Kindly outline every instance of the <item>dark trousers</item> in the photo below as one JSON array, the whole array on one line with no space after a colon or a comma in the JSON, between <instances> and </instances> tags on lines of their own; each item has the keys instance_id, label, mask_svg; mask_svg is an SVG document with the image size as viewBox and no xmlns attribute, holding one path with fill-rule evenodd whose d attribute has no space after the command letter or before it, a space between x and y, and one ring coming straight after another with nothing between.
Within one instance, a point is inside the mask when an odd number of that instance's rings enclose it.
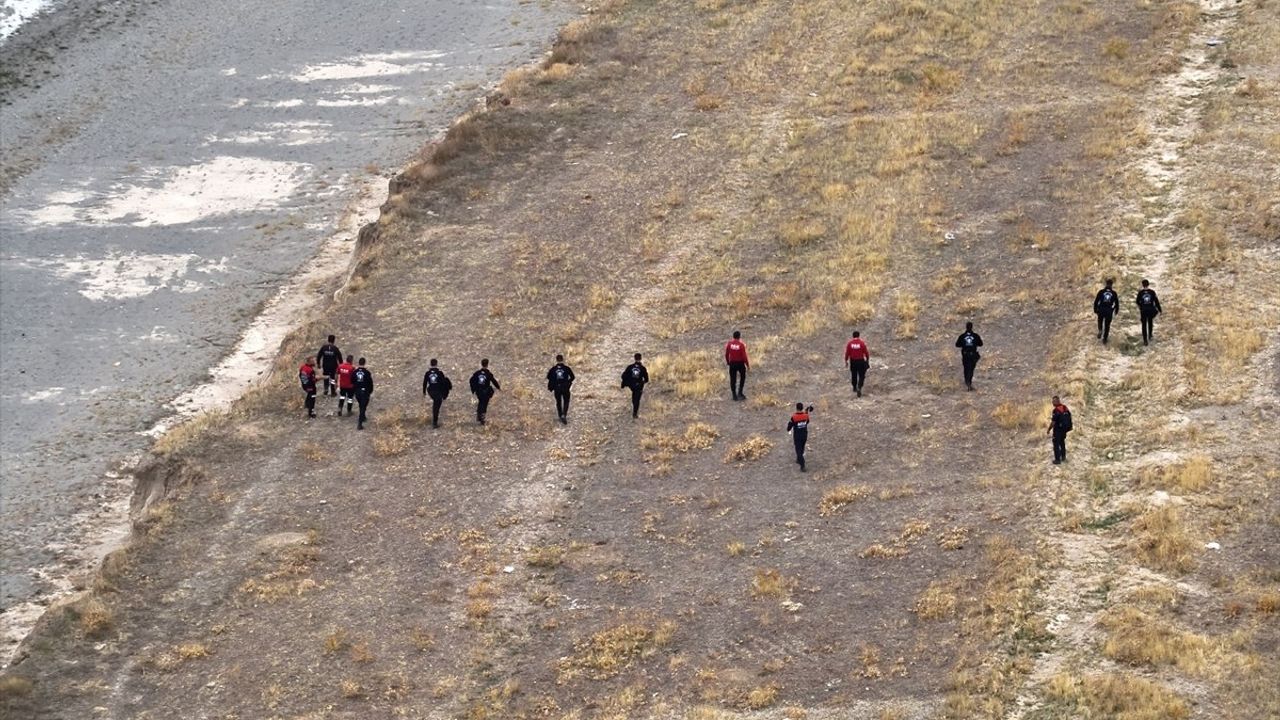
<instances>
[{"instance_id":1,"label":"dark trousers","mask_svg":"<svg viewBox=\"0 0 1280 720\"><path fill-rule=\"evenodd\" d=\"M864 384L866 373L869 367L869 362L862 360L854 360L850 361L851 381L854 390L860 393Z\"/></svg>"},{"instance_id":2,"label":"dark trousers","mask_svg":"<svg viewBox=\"0 0 1280 720\"><path fill-rule=\"evenodd\" d=\"M1153 337L1155 313L1141 313L1140 317L1142 333L1144 344L1148 344Z\"/></svg>"},{"instance_id":3,"label":"dark trousers","mask_svg":"<svg viewBox=\"0 0 1280 720\"><path fill-rule=\"evenodd\" d=\"M432 410L432 424L434 428L439 425L439 414L444 399L443 397L431 396Z\"/></svg>"},{"instance_id":4,"label":"dark trousers","mask_svg":"<svg viewBox=\"0 0 1280 720\"><path fill-rule=\"evenodd\" d=\"M793 439L796 456L796 462L800 465L801 469L805 469L805 463L804 454L807 441L807 431L794 430L793 433Z\"/></svg>"},{"instance_id":5,"label":"dark trousers","mask_svg":"<svg viewBox=\"0 0 1280 720\"><path fill-rule=\"evenodd\" d=\"M971 386L973 379L976 366L978 364L980 357L976 355L971 356L967 355L962 355L962 360L965 386Z\"/></svg>"},{"instance_id":6,"label":"dark trousers","mask_svg":"<svg viewBox=\"0 0 1280 720\"><path fill-rule=\"evenodd\" d=\"M1109 335L1109 331L1113 317L1113 313L1097 313L1098 331L1098 335L1106 345L1108 341Z\"/></svg>"},{"instance_id":7,"label":"dark trousers","mask_svg":"<svg viewBox=\"0 0 1280 720\"><path fill-rule=\"evenodd\" d=\"M359 410L357 421L357 427L360 429L367 418L366 412L371 396L369 393L357 391L355 397Z\"/></svg>"},{"instance_id":8,"label":"dark trousers","mask_svg":"<svg viewBox=\"0 0 1280 720\"><path fill-rule=\"evenodd\" d=\"M1054 462L1062 462L1066 460L1066 440L1067 432L1054 431L1052 434L1054 457Z\"/></svg>"},{"instance_id":9,"label":"dark trousers","mask_svg":"<svg viewBox=\"0 0 1280 720\"><path fill-rule=\"evenodd\" d=\"M332 371L326 370L324 377L324 393L326 396L333 395L337 395L337 390L336 369Z\"/></svg>"},{"instance_id":10,"label":"dark trousers","mask_svg":"<svg viewBox=\"0 0 1280 720\"><path fill-rule=\"evenodd\" d=\"M747 372L747 367L745 363L739 362L732 362L728 364L729 370L729 381L732 395L735 400L742 396Z\"/></svg>"},{"instance_id":11,"label":"dark trousers","mask_svg":"<svg viewBox=\"0 0 1280 720\"><path fill-rule=\"evenodd\" d=\"M484 423L489 403L493 395L492 391L487 393L477 393L477 421L483 424Z\"/></svg>"},{"instance_id":12,"label":"dark trousers","mask_svg":"<svg viewBox=\"0 0 1280 720\"><path fill-rule=\"evenodd\" d=\"M316 403L316 391L313 389L309 391L306 391L305 406L309 416L313 416Z\"/></svg>"},{"instance_id":13,"label":"dark trousers","mask_svg":"<svg viewBox=\"0 0 1280 720\"><path fill-rule=\"evenodd\" d=\"M638 411L640 406L643 389L643 385L638 385L630 388L632 396L631 400L633 412L633 418L638 417Z\"/></svg>"},{"instance_id":14,"label":"dark trousers","mask_svg":"<svg viewBox=\"0 0 1280 720\"><path fill-rule=\"evenodd\" d=\"M569 389L555 389L554 392L558 416L561 418L566 418L571 398L571 393Z\"/></svg>"},{"instance_id":15,"label":"dark trousers","mask_svg":"<svg viewBox=\"0 0 1280 720\"><path fill-rule=\"evenodd\" d=\"M345 401L348 414L351 414L355 393L355 389L339 389L338 402L338 411L340 415Z\"/></svg>"}]
</instances>

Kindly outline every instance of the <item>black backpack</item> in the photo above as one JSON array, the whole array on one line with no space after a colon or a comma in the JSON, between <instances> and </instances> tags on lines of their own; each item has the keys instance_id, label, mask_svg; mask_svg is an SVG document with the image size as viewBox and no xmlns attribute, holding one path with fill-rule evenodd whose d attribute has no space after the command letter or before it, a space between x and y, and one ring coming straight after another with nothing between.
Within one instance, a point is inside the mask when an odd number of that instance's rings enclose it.
<instances>
[{"instance_id":1,"label":"black backpack","mask_svg":"<svg viewBox=\"0 0 1280 720\"><path fill-rule=\"evenodd\" d=\"M1066 409L1060 413L1056 423L1059 429L1065 432L1069 432L1073 430L1073 423L1071 413L1069 409Z\"/></svg>"}]
</instances>

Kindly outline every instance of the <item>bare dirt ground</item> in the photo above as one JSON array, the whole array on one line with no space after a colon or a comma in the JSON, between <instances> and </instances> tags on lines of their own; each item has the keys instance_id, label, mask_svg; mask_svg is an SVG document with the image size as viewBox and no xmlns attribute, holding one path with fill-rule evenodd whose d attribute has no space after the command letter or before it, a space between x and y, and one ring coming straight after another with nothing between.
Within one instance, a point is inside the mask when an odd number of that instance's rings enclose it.
<instances>
[{"instance_id":1,"label":"bare dirt ground","mask_svg":"<svg viewBox=\"0 0 1280 720\"><path fill-rule=\"evenodd\" d=\"M286 341L275 378L234 409L166 435L143 490L159 499L139 514L133 546L109 558L91 594L48 614L1 686L13 717L867 718L1271 717L1280 701L1266 671L1277 657L1276 448L1268 442L1277 407L1277 137L1278 50L1264 40L1280 19L1271 3L742 2L612 3L566 29L546 65L509 76L488 112L466 119L399 179L340 299ZM378 380L371 426L361 433L322 402L320 419L304 422L292 370L328 330L370 361ZM1138 343L1130 306L1105 349L1093 340L1089 303L1098 278L1113 274L1125 292L1150 275L1167 308L1150 349ZM1050 393L1061 392L1077 417L1069 464L1053 469L1043 427ZM744 403L729 400L718 352L731 329L742 329L754 355ZM542 374L561 351L580 375L569 426L557 425ZM427 357L438 357L458 387L433 431L418 394ZM503 383L485 428L473 424L464 382L483 355ZM815 403L809 474L796 471L783 425L793 401ZM974 393L963 392L953 341L969 318L987 342ZM874 352L865 398L853 398L839 352L855 326ZM616 379L633 352L645 352L654 381L637 422Z\"/></svg>"}]
</instances>

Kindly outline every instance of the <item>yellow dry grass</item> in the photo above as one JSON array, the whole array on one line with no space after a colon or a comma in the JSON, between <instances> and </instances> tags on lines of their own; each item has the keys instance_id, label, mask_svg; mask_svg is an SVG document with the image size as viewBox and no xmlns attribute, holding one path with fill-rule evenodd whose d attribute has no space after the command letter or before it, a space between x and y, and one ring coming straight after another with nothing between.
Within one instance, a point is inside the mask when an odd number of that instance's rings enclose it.
<instances>
[{"instance_id":1,"label":"yellow dry grass","mask_svg":"<svg viewBox=\"0 0 1280 720\"><path fill-rule=\"evenodd\" d=\"M1149 510L1138 517L1134 522L1133 529L1135 538L1133 542L1134 552L1143 563L1160 570L1178 572L1187 572L1195 566L1194 552L1196 544L1184 522L1180 511L1172 505L1164 505Z\"/></svg>"},{"instance_id":2,"label":"yellow dry grass","mask_svg":"<svg viewBox=\"0 0 1280 720\"><path fill-rule=\"evenodd\" d=\"M745 440L730 447L724 458L724 462L728 463L757 461L767 455L774 446L772 442L759 435L753 435Z\"/></svg>"},{"instance_id":3,"label":"yellow dry grass","mask_svg":"<svg viewBox=\"0 0 1280 720\"><path fill-rule=\"evenodd\" d=\"M818 509L819 515L826 517L842 512L850 505L869 496L871 492L870 487L863 485L840 485L825 492L820 500Z\"/></svg>"}]
</instances>

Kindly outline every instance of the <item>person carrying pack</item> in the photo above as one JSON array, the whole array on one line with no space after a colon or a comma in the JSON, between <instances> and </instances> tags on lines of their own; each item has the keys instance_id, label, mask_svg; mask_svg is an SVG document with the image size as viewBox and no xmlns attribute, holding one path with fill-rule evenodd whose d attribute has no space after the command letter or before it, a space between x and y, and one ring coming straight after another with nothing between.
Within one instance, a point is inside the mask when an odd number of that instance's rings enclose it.
<instances>
[{"instance_id":1,"label":"person carrying pack","mask_svg":"<svg viewBox=\"0 0 1280 720\"><path fill-rule=\"evenodd\" d=\"M1060 464L1066 461L1066 436L1073 428L1071 412L1060 400L1059 396L1052 396L1053 409L1047 430L1047 434L1051 434L1054 455L1053 464Z\"/></svg>"},{"instance_id":2,"label":"person carrying pack","mask_svg":"<svg viewBox=\"0 0 1280 720\"><path fill-rule=\"evenodd\" d=\"M813 410L812 404L806 408L803 403L796 403L795 411L788 422L787 431L792 434L796 456L796 461L799 465L801 472L806 472L806 467L804 455L810 421L810 414Z\"/></svg>"},{"instance_id":3,"label":"person carrying pack","mask_svg":"<svg viewBox=\"0 0 1280 720\"><path fill-rule=\"evenodd\" d=\"M482 425L486 424L486 416L489 403L496 391L501 389L497 379L488 368L489 359L481 359L481 368L472 375L469 382L471 393L477 397L477 422Z\"/></svg>"},{"instance_id":4,"label":"person carrying pack","mask_svg":"<svg viewBox=\"0 0 1280 720\"><path fill-rule=\"evenodd\" d=\"M984 345L980 336L973 331L973 322L966 322L966 331L957 338L955 345L961 352L965 386L970 391L975 390L972 383L976 366L981 357L978 349Z\"/></svg>"},{"instance_id":5,"label":"person carrying pack","mask_svg":"<svg viewBox=\"0 0 1280 720\"><path fill-rule=\"evenodd\" d=\"M567 417L571 396L571 387L575 379L572 369L564 363L563 355L558 354L555 358L556 362L547 372L547 389L554 394L558 416L561 424L567 424Z\"/></svg>"},{"instance_id":6,"label":"person carrying pack","mask_svg":"<svg viewBox=\"0 0 1280 720\"><path fill-rule=\"evenodd\" d=\"M1144 278L1141 282L1142 287L1137 294L1135 299L1139 312L1144 345L1148 345L1153 338L1155 317L1162 312L1159 300L1155 291L1150 288L1150 282Z\"/></svg>"},{"instance_id":7,"label":"person carrying pack","mask_svg":"<svg viewBox=\"0 0 1280 720\"><path fill-rule=\"evenodd\" d=\"M439 428L439 415L442 404L447 398L452 389L451 381L439 367L437 359L433 358L429 360L429 368L424 375L423 382L423 394L432 400L432 428Z\"/></svg>"},{"instance_id":8,"label":"person carrying pack","mask_svg":"<svg viewBox=\"0 0 1280 720\"><path fill-rule=\"evenodd\" d=\"M365 367L366 359L362 357L357 362L357 366L352 376L353 380L355 398L359 408L359 414L357 420L357 430L362 430L367 418L367 408L374 389L373 375L369 369Z\"/></svg>"},{"instance_id":9,"label":"person carrying pack","mask_svg":"<svg viewBox=\"0 0 1280 720\"><path fill-rule=\"evenodd\" d=\"M301 387L305 394L305 400L304 404L307 411L307 417L312 418L317 417L314 410L315 406L317 390L315 369L311 363L310 358L306 358L299 369L299 378Z\"/></svg>"},{"instance_id":10,"label":"person carrying pack","mask_svg":"<svg viewBox=\"0 0 1280 720\"><path fill-rule=\"evenodd\" d=\"M1094 311L1097 317L1098 331L1098 337L1104 344L1108 343L1110 327L1113 319L1120 309L1118 294L1113 288L1114 279L1108 278L1105 282L1105 286L1096 294L1093 306Z\"/></svg>"},{"instance_id":11,"label":"person carrying pack","mask_svg":"<svg viewBox=\"0 0 1280 720\"><path fill-rule=\"evenodd\" d=\"M647 370L641 361L642 357L641 353L635 353L634 362L622 370L621 383L621 388L630 388L632 396L632 419L638 418L638 412L644 387L649 381L649 376Z\"/></svg>"}]
</instances>

